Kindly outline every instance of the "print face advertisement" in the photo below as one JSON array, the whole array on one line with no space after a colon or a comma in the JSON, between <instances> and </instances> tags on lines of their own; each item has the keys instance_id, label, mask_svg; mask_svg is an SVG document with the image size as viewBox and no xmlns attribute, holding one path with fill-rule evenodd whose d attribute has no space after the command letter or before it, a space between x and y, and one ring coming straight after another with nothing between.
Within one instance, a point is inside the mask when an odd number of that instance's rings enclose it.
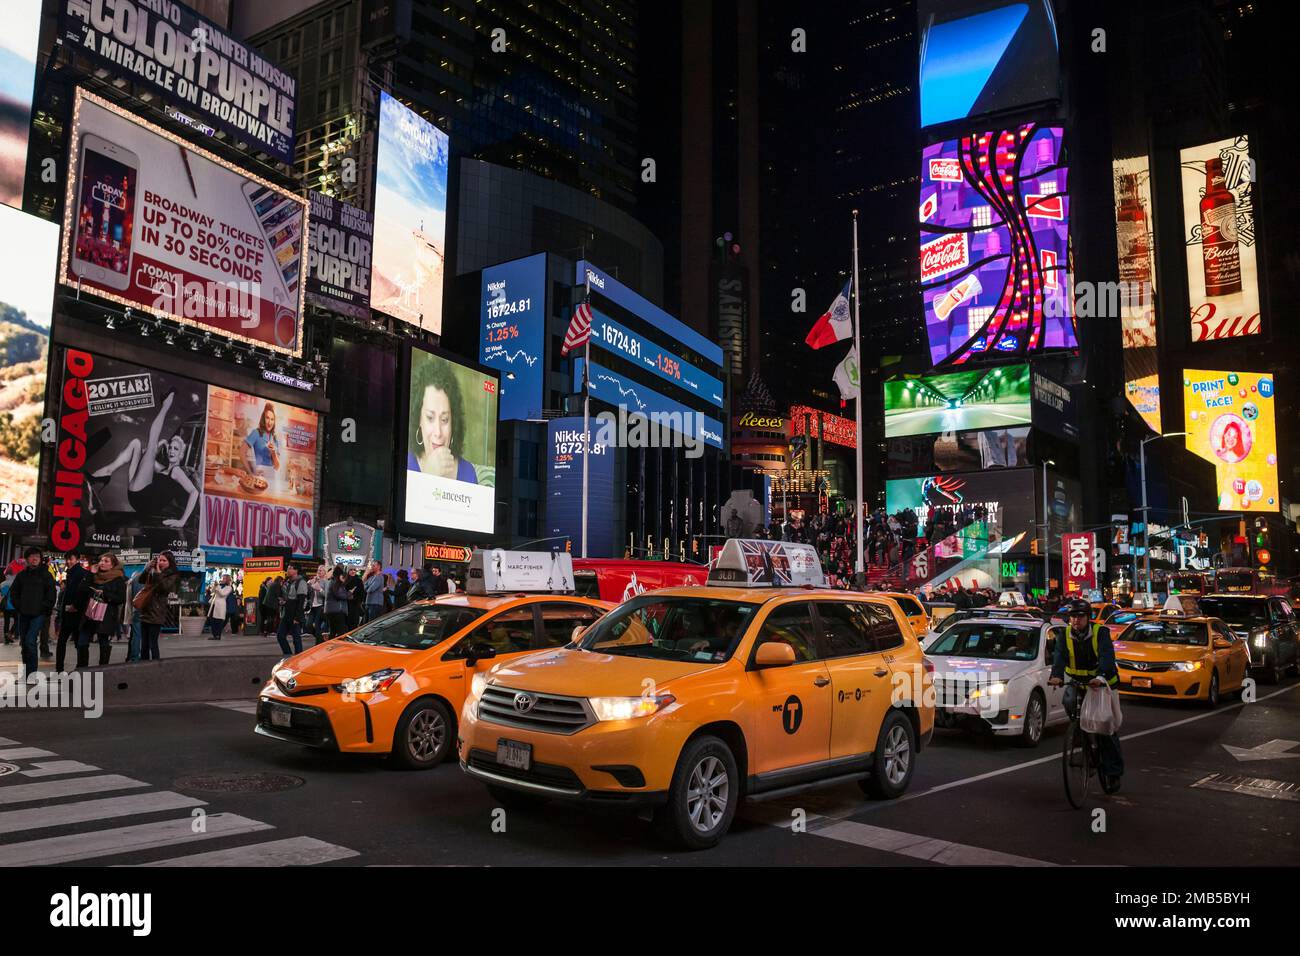
<instances>
[{"instance_id":1,"label":"print face advertisement","mask_svg":"<svg viewBox=\"0 0 1300 956\"><path fill-rule=\"evenodd\" d=\"M442 355L411 347L407 355L408 378L405 456L401 512L404 523L418 532L435 533L446 530L488 534L494 533L495 515L496 454L499 383L495 372L484 371L452 361Z\"/></svg>"},{"instance_id":2,"label":"print face advertisement","mask_svg":"<svg viewBox=\"0 0 1300 956\"><path fill-rule=\"evenodd\" d=\"M923 152L919 201L921 285L930 352L934 365L959 365L1077 347L1068 270L1069 203L1062 128L1026 124L1010 129L995 129L929 145Z\"/></svg>"},{"instance_id":3,"label":"print face advertisement","mask_svg":"<svg viewBox=\"0 0 1300 956\"><path fill-rule=\"evenodd\" d=\"M381 91L374 210L374 252L370 307L435 334L441 334L449 144L448 135L386 93Z\"/></svg>"},{"instance_id":4,"label":"print face advertisement","mask_svg":"<svg viewBox=\"0 0 1300 956\"><path fill-rule=\"evenodd\" d=\"M58 225L0 204L0 234L5 237L6 254L0 258L0 528L34 525L36 521L37 495L42 448L41 423L44 407L58 242Z\"/></svg>"},{"instance_id":5,"label":"print face advertisement","mask_svg":"<svg viewBox=\"0 0 1300 956\"><path fill-rule=\"evenodd\" d=\"M294 356L300 355L299 321L302 311L307 201L244 172L88 92L77 90L69 148L77 173L68 179L59 281L118 303Z\"/></svg>"},{"instance_id":6,"label":"print face advertisement","mask_svg":"<svg viewBox=\"0 0 1300 956\"><path fill-rule=\"evenodd\" d=\"M1215 465L1219 511L1280 511L1277 454L1275 388L1272 373L1184 370L1183 377L1186 448Z\"/></svg>"},{"instance_id":7,"label":"print face advertisement","mask_svg":"<svg viewBox=\"0 0 1300 956\"><path fill-rule=\"evenodd\" d=\"M310 229L306 287L306 299L331 311L359 319L370 319L369 304L373 238L373 222L368 211L312 190L309 194L310 208Z\"/></svg>"},{"instance_id":8,"label":"print face advertisement","mask_svg":"<svg viewBox=\"0 0 1300 956\"><path fill-rule=\"evenodd\" d=\"M318 417L315 412L216 386L209 386L207 443L204 457L202 543L210 561L238 561L250 555L254 546L290 547L297 556L311 556L315 539L314 512Z\"/></svg>"},{"instance_id":9,"label":"print face advertisement","mask_svg":"<svg viewBox=\"0 0 1300 956\"><path fill-rule=\"evenodd\" d=\"M0 202L19 209L22 205L35 80L42 0L10 0L4 5L5 28L0 35Z\"/></svg>"},{"instance_id":10,"label":"print face advertisement","mask_svg":"<svg viewBox=\"0 0 1300 956\"><path fill-rule=\"evenodd\" d=\"M59 0L59 38L74 51L85 54L112 74L155 90L168 113L201 133L211 134L214 126L287 164L294 161L296 79L181 3L152 0Z\"/></svg>"},{"instance_id":11,"label":"print face advertisement","mask_svg":"<svg viewBox=\"0 0 1300 956\"><path fill-rule=\"evenodd\" d=\"M1180 151L1184 229L1192 342L1201 342L1259 334L1261 327L1254 214L1253 164L1249 154L1248 138L1244 135Z\"/></svg>"},{"instance_id":12,"label":"print face advertisement","mask_svg":"<svg viewBox=\"0 0 1300 956\"><path fill-rule=\"evenodd\" d=\"M187 378L103 356L66 350L59 432L60 461L54 497L52 541L61 551L76 544L92 549L120 549L130 536L132 548L188 552L198 545L203 487L202 465L207 416L207 386ZM72 519L67 510L74 499L80 508L75 542L61 541L57 519ZM84 435L84 460L79 468L67 469L63 456L66 442L72 447ZM69 477L80 479L81 496L74 498L63 493Z\"/></svg>"},{"instance_id":13,"label":"print face advertisement","mask_svg":"<svg viewBox=\"0 0 1300 956\"><path fill-rule=\"evenodd\" d=\"M500 371L502 376L500 411L502 420L540 419L543 400L543 371L546 313L546 254L540 254L482 269L479 363Z\"/></svg>"}]
</instances>

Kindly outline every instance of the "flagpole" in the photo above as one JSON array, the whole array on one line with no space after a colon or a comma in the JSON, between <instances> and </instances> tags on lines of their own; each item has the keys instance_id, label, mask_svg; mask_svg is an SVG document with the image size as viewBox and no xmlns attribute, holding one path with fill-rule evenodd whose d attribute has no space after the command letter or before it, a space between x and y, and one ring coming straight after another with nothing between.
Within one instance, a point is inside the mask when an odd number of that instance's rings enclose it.
<instances>
[{"instance_id":1,"label":"flagpole","mask_svg":"<svg viewBox=\"0 0 1300 956\"><path fill-rule=\"evenodd\" d=\"M588 558L588 489L590 445L589 436L589 411L590 405L589 392L590 342L590 331L584 344L583 389L584 394L583 413L583 423L584 445L582 482L581 557ZM586 301L590 303L590 273L588 270L586 282Z\"/></svg>"},{"instance_id":2,"label":"flagpole","mask_svg":"<svg viewBox=\"0 0 1300 956\"><path fill-rule=\"evenodd\" d=\"M856 572L860 575L864 574L863 507L864 489L863 466L863 437L862 414L863 396L861 344L860 337L860 299L858 233L858 210L853 209L853 276L854 308L854 347L859 377L855 427L856 447L855 458L857 490L856 529ZM860 586L862 581L854 582Z\"/></svg>"}]
</instances>

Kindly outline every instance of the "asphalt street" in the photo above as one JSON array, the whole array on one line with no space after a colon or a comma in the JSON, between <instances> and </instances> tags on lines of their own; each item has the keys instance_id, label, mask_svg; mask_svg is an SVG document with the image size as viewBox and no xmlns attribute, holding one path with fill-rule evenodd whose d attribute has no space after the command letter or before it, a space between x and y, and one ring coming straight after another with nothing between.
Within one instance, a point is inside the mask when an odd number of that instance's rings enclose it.
<instances>
[{"instance_id":1,"label":"asphalt street","mask_svg":"<svg viewBox=\"0 0 1300 956\"><path fill-rule=\"evenodd\" d=\"M667 848L637 817L552 804L539 811L499 811L484 787L450 764L420 774L393 770L383 760L316 753L254 735L251 700L110 709L94 721L68 711L0 711L0 865L76 864L263 865L760 865L1300 865L1300 682L1291 677L1278 686L1260 686L1254 704L1230 700L1214 711L1164 702L1125 700L1124 749L1127 771L1122 792L1076 812L1064 799L1059 754L1063 731L1052 727L1036 751L958 730L942 730L920 757L910 791L897 802L870 802L852 785L742 808L730 835L715 849L693 853Z\"/></svg>"}]
</instances>

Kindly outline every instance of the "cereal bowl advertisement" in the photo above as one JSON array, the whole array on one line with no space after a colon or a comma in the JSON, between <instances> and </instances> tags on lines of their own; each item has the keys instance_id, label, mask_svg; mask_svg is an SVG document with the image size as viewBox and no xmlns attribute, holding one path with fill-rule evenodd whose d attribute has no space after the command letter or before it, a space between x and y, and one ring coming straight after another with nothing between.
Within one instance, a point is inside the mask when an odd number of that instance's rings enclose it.
<instances>
[{"instance_id":1,"label":"cereal bowl advertisement","mask_svg":"<svg viewBox=\"0 0 1300 956\"><path fill-rule=\"evenodd\" d=\"M1184 374L1186 448L1215 465L1219 511L1279 511L1279 503L1274 384L1271 373L1186 370Z\"/></svg>"}]
</instances>

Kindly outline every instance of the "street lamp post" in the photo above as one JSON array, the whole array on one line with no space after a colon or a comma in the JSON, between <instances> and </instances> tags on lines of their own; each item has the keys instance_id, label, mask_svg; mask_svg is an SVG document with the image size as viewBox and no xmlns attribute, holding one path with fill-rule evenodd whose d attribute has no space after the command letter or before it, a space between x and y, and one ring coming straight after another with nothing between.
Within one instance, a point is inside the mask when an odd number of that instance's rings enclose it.
<instances>
[{"instance_id":1,"label":"street lamp post","mask_svg":"<svg viewBox=\"0 0 1300 956\"><path fill-rule=\"evenodd\" d=\"M1151 604L1151 589L1149 543L1149 515L1145 465L1145 445L1149 442L1161 439L1187 435L1186 431L1175 432L1149 436L1140 441L1140 479L1142 494L1143 536L1143 561L1145 584L1145 605L1149 608Z\"/></svg>"},{"instance_id":2,"label":"street lamp post","mask_svg":"<svg viewBox=\"0 0 1300 956\"><path fill-rule=\"evenodd\" d=\"M1050 563L1049 559L1050 547L1050 526L1048 514L1047 479L1047 467L1056 465L1055 460L1043 460L1042 465L1042 497L1043 519L1043 552L1044 574L1044 590L1045 594L1050 592Z\"/></svg>"}]
</instances>

